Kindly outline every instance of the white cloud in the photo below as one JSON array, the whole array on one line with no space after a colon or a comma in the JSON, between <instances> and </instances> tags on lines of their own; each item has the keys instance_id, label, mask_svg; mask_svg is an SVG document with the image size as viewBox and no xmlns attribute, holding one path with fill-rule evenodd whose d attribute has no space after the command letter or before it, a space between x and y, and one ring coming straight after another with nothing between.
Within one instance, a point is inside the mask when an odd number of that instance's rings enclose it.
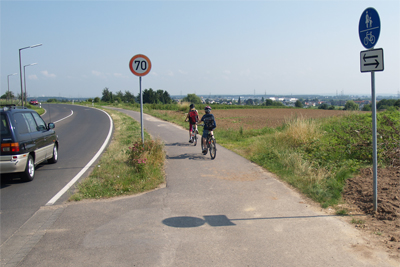
<instances>
[{"instance_id":1,"label":"white cloud","mask_svg":"<svg viewBox=\"0 0 400 267\"><path fill-rule=\"evenodd\" d=\"M187 72L182 70L178 70L178 72L185 75L189 73Z\"/></svg>"},{"instance_id":2,"label":"white cloud","mask_svg":"<svg viewBox=\"0 0 400 267\"><path fill-rule=\"evenodd\" d=\"M54 74L49 73L46 69L45 71L41 71L41 72L45 77L54 78L57 76Z\"/></svg>"},{"instance_id":3,"label":"white cloud","mask_svg":"<svg viewBox=\"0 0 400 267\"><path fill-rule=\"evenodd\" d=\"M38 80L38 79L37 75L30 75L27 77L31 80Z\"/></svg>"},{"instance_id":4,"label":"white cloud","mask_svg":"<svg viewBox=\"0 0 400 267\"><path fill-rule=\"evenodd\" d=\"M248 68L247 70L242 71L241 70L240 75L243 76L249 77L251 73L251 72Z\"/></svg>"},{"instance_id":5,"label":"white cloud","mask_svg":"<svg viewBox=\"0 0 400 267\"><path fill-rule=\"evenodd\" d=\"M98 71L92 70L92 74L96 76L102 76L102 73Z\"/></svg>"}]
</instances>

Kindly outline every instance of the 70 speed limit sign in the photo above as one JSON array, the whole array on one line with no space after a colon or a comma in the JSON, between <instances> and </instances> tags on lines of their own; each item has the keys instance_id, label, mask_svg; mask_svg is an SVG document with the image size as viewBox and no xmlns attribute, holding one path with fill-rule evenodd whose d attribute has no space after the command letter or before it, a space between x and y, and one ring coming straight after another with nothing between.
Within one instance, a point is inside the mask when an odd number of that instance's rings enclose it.
<instances>
[{"instance_id":1,"label":"70 speed limit sign","mask_svg":"<svg viewBox=\"0 0 400 267\"><path fill-rule=\"evenodd\" d=\"M139 54L132 57L129 63L129 66L132 73L137 76L144 76L148 74L150 72L151 68L151 63L150 59L146 56L141 54Z\"/></svg>"}]
</instances>

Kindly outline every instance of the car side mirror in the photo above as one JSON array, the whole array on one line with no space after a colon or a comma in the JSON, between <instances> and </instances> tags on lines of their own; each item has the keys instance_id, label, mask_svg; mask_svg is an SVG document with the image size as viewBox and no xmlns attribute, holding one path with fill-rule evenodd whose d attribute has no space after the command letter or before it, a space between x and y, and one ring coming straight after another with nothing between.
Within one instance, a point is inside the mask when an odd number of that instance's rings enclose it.
<instances>
[{"instance_id":1,"label":"car side mirror","mask_svg":"<svg viewBox=\"0 0 400 267\"><path fill-rule=\"evenodd\" d=\"M55 124L53 123L48 123L48 129L54 129L55 128Z\"/></svg>"}]
</instances>

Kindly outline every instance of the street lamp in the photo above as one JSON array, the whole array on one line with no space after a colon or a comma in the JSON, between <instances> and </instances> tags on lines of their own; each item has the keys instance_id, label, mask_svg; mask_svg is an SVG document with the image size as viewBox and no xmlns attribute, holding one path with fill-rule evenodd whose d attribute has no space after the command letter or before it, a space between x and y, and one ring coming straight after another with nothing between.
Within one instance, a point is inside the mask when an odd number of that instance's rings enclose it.
<instances>
[{"instance_id":1,"label":"street lamp","mask_svg":"<svg viewBox=\"0 0 400 267\"><path fill-rule=\"evenodd\" d=\"M22 106L24 106L23 95L23 91L22 78L22 74L21 57L21 50L24 50L25 49L37 47L43 45L41 44L38 44L34 45L22 48L19 49L19 60L20 74L20 78L21 94L21 98Z\"/></svg>"},{"instance_id":2,"label":"street lamp","mask_svg":"<svg viewBox=\"0 0 400 267\"><path fill-rule=\"evenodd\" d=\"M17 75L19 73L15 73L13 74L7 75L7 79L8 89L6 100L8 103L8 98L10 93L9 92L9 76Z\"/></svg>"},{"instance_id":3,"label":"street lamp","mask_svg":"<svg viewBox=\"0 0 400 267\"><path fill-rule=\"evenodd\" d=\"M25 104L27 104L27 97L26 84L25 69L25 67L30 66L37 65L37 63L34 63L26 65L24 67L24 81L25 95Z\"/></svg>"}]
</instances>

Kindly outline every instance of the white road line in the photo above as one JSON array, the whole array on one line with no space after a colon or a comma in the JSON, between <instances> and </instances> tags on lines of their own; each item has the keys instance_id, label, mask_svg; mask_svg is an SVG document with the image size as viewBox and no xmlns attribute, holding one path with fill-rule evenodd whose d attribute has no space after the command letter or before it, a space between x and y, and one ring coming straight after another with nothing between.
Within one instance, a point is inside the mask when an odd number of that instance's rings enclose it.
<instances>
[{"instance_id":1,"label":"white road line","mask_svg":"<svg viewBox=\"0 0 400 267\"><path fill-rule=\"evenodd\" d=\"M57 123L72 116L73 114L73 110L71 110L71 114L66 117L63 118L59 120L54 122L55 123Z\"/></svg>"},{"instance_id":2,"label":"white road line","mask_svg":"<svg viewBox=\"0 0 400 267\"><path fill-rule=\"evenodd\" d=\"M72 187L99 157L106 147L111 137L113 128L113 124L112 119L108 113L102 110L100 111L104 112L109 117L110 123L110 127L108 135L105 141L98 152L95 155L79 173L62 189L50 200L46 203L46 207L52 205L66 192Z\"/></svg>"}]
</instances>

